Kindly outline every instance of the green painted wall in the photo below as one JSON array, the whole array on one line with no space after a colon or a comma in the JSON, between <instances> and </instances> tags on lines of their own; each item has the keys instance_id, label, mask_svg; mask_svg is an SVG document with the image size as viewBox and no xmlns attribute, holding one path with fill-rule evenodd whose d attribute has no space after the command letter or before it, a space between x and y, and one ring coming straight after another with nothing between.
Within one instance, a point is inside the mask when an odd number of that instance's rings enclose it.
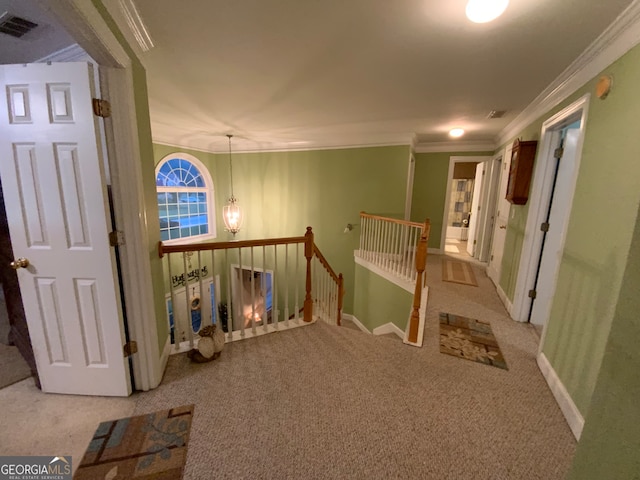
<instances>
[{"instance_id":1,"label":"green painted wall","mask_svg":"<svg viewBox=\"0 0 640 480\"><path fill-rule=\"evenodd\" d=\"M618 301L598 378L582 435L577 449L569 479L576 480L625 479L640 480L640 409L637 402L640 397L640 351L638 347L640 340L640 294L640 217L636 221L632 243Z\"/></svg>"},{"instance_id":2,"label":"green painted wall","mask_svg":"<svg viewBox=\"0 0 640 480\"><path fill-rule=\"evenodd\" d=\"M443 216L446 205L446 192L448 177L449 162L451 156L492 156L493 152L447 152L443 153L415 153L416 162L414 176L413 192L411 214L411 221L422 222L428 217L431 222L431 228L428 248L440 248Z\"/></svg>"},{"instance_id":3,"label":"green painted wall","mask_svg":"<svg viewBox=\"0 0 640 480\"><path fill-rule=\"evenodd\" d=\"M581 162L556 289L544 342L543 351L582 414L586 413L595 386L621 285L640 197L640 138L637 134L637 120L640 115L640 100L635 89L640 82L640 47L636 47L606 69L605 73L612 74L615 79L614 88L604 101L593 97L590 102ZM507 232L500 284L509 298L513 299L528 208L514 206ZM531 125L518 136L524 140L538 139L543 121L588 92L594 92L597 76L577 92Z\"/></svg>"},{"instance_id":4,"label":"green painted wall","mask_svg":"<svg viewBox=\"0 0 640 480\"><path fill-rule=\"evenodd\" d=\"M91 0L94 5L130 58L132 65L133 91L139 142L138 147L140 152L145 212L149 242L147 246L151 269L151 279L154 295L154 308L157 321L158 345L159 353L162 354L169 332L163 292L163 272L162 263L158 256L157 245L160 238L159 229L157 201L155 186L155 161L153 155L153 151L147 87L146 71L122 34L114 21L100 0Z\"/></svg>"},{"instance_id":5,"label":"green painted wall","mask_svg":"<svg viewBox=\"0 0 640 480\"><path fill-rule=\"evenodd\" d=\"M244 226L236 236L237 239L271 238L303 235L307 226L313 226L315 241L336 272L343 273L345 280L344 312L352 312L354 296L354 268L353 251L359 247L359 211L397 217L403 216L406 191L406 180L409 158L409 145L381 147L287 152L233 153L234 193L245 212ZM180 151L194 155L208 167L214 182L216 204L218 241L226 241L233 238L225 231L220 212L230 192L228 154L215 154L154 144L154 154L156 163L168 154ZM347 223L358 224L349 234L342 233Z\"/></svg>"},{"instance_id":6,"label":"green painted wall","mask_svg":"<svg viewBox=\"0 0 640 480\"><path fill-rule=\"evenodd\" d=\"M354 304L354 316L366 327L371 331L375 328L390 322L404 331L411 312L413 301L413 294L381 277L361 265L355 264L355 279L357 287Z\"/></svg>"}]
</instances>

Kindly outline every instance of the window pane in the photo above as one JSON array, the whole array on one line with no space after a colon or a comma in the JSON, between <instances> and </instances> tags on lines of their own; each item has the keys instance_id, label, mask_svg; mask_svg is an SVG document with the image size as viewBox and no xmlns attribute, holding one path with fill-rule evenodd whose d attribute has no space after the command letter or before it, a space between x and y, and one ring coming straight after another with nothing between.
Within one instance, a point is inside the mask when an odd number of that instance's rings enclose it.
<instances>
[{"instance_id":1,"label":"window pane","mask_svg":"<svg viewBox=\"0 0 640 480\"><path fill-rule=\"evenodd\" d=\"M208 224L202 224L200 228L201 234L207 234L208 232Z\"/></svg>"},{"instance_id":2,"label":"window pane","mask_svg":"<svg viewBox=\"0 0 640 480\"><path fill-rule=\"evenodd\" d=\"M167 193L161 192L163 193L157 193L158 203L158 204L162 204L167 202Z\"/></svg>"},{"instance_id":3,"label":"window pane","mask_svg":"<svg viewBox=\"0 0 640 480\"><path fill-rule=\"evenodd\" d=\"M192 214L197 214L198 212L198 204L196 203L191 203L189 206L189 213Z\"/></svg>"},{"instance_id":4,"label":"window pane","mask_svg":"<svg viewBox=\"0 0 640 480\"><path fill-rule=\"evenodd\" d=\"M188 227L184 228L181 228L180 231L180 236L182 237L186 237L190 236L190 228Z\"/></svg>"},{"instance_id":5,"label":"window pane","mask_svg":"<svg viewBox=\"0 0 640 480\"><path fill-rule=\"evenodd\" d=\"M206 193L197 193L197 198L199 202L206 202ZM204 186L203 184L202 186Z\"/></svg>"},{"instance_id":6,"label":"window pane","mask_svg":"<svg viewBox=\"0 0 640 480\"><path fill-rule=\"evenodd\" d=\"M200 228L197 226L192 226L190 229L190 235L192 236L199 235L200 233Z\"/></svg>"},{"instance_id":7,"label":"window pane","mask_svg":"<svg viewBox=\"0 0 640 480\"><path fill-rule=\"evenodd\" d=\"M161 239L162 241L166 241L169 240L169 231L167 230L161 230Z\"/></svg>"},{"instance_id":8,"label":"window pane","mask_svg":"<svg viewBox=\"0 0 640 480\"><path fill-rule=\"evenodd\" d=\"M171 228L170 231L170 239L175 239L179 238L180 230L177 228Z\"/></svg>"}]
</instances>

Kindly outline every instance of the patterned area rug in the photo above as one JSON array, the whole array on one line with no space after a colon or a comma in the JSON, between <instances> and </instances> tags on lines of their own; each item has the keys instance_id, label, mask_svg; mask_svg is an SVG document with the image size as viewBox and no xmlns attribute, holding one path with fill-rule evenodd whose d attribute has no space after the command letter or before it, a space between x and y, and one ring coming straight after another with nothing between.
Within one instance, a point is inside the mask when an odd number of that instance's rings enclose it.
<instances>
[{"instance_id":1,"label":"patterned area rug","mask_svg":"<svg viewBox=\"0 0 640 480\"><path fill-rule=\"evenodd\" d=\"M478 320L446 313L440 313L440 352L462 358L508 370L507 365L489 323Z\"/></svg>"},{"instance_id":2,"label":"patterned area rug","mask_svg":"<svg viewBox=\"0 0 640 480\"><path fill-rule=\"evenodd\" d=\"M187 446L193 413L194 405L186 405L180 407L139 416L120 419L101 423L95 433L74 476L75 480L103 479L107 480L126 479L150 479L177 480L182 479L187 451Z\"/></svg>"},{"instance_id":3,"label":"patterned area rug","mask_svg":"<svg viewBox=\"0 0 640 480\"><path fill-rule=\"evenodd\" d=\"M442 262L442 280L444 281L474 286L478 286L473 270L469 263L455 260L444 259Z\"/></svg>"}]
</instances>

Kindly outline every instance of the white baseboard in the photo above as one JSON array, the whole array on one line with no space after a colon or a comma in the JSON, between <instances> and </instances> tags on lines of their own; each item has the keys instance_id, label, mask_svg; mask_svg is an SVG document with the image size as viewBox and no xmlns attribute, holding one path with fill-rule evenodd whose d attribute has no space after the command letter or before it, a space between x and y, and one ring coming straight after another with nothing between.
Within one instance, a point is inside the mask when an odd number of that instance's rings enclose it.
<instances>
[{"instance_id":1,"label":"white baseboard","mask_svg":"<svg viewBox=\"0 0 640 480\"><path fill-rule=\"evenodd\" d=\"M506 309L509 314L511 315L512 309L513 308L512 303L508 298L506 294L500 285L495 285L497 293L499 297Z\"/></svg>"},{"instance_id":2,"label":"white baseboard","mask_svg":"<svg viewBox=\"0 0 640 480\"><path fill-rule=\"evenodd\" d=\"M373 331L373 335L383 335L391 333L396 334L400 338L404 340L405 332L394 324L390 322L375 328Z\"/></svg>"},{"instance_id":3,"label":"white baseboard","mask_svg":"<svg viewBox=\"0 0 640 480\"><path fill-rule=\"evenodd\" d=\"M343 313L342 317L345 319L352 321L359 329L366 333L371 334L371 333L354 315L348 314Z\"/></svg>"},{"instance_id":4,"label":"white baseboard","mask_svg":"<svg viewBox=\"0 0 640 480\"><path fill-rule=\"evenodd\" d=\"M157 380L157 384L152 384L151 389L155 388L160 385L166 368L169 357L171 353L172 346L171 339L170 335L168 335L161 355L160 360L157 364L159 370L155 371L155 379Z\"/></svg>"},{"instance_id":5,"label":"white baseboard","mask_svg":"<svg viewBox=\"0 0 640 480\"><path fill-rule=\"evenodd\" d=\"M584 419L582 415L571 398L565 387L546 357L543 353L539 353L537 357L537 363L565 418L576 439L579 440L584 426Z\"/></svg>"}]
</instances>

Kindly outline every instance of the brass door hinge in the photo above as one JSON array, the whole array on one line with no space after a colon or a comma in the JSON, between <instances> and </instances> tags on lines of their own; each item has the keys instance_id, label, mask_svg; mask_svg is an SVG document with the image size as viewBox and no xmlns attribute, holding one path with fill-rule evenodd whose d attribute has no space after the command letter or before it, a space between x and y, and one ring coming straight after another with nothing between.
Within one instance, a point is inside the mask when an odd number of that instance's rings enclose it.
<instances>
[{"instance_id":1,"label":"brass door hinge","mask_svg":"<svg viewBox=\"0 0 640 480\"><path fill-rule=\"evenodd\" d=\"M130 356L138 352L137 342L135 341L128 341L123 347L124 356L125 358Z\"/></svg>"},{"instance_id":2,"label":"brass door hinge","mask_svg":"<svg viewBox=\"0 0 640 480\"><path fill-rule=\"evenodd\" d=\"M109 244L113 247L126 244L125 243L124 236L123 232L119 231L116 230L109 233L108 238L109 236Z\"/></svg>"},{"instance_id":3,"label":"brass door hinge","mask_svg":"<svg viewBox=\"0 0 640 480\"><path fill-rule=\"evenodd\" d=\"M561 147L558 148L554 150L554 158L559 159L561 159L563 155L564 151L565 150Z\"/></svg>"},{"instance_id":4,"label":"brass door hinge","mask_svg":"<svg viewBox=\"0 0 640 480\"><path fill-rule=\"evenodd\" d=\"M111 107L109 101L101 99L94 98L92 101L93 113L97 116L105 118L110 117L111 113Z\"/></svg>"},{"instance_id":5,"label":"brass door hinge","mask_svg":"<svg viewBox=\"0 0 640 480\"><path fill-rule=\"evenodd\" d=\"M535 299L537 295L537 291L535 290L529 290L528 295L529 298L534 299Z\"/></svg>"},{"instance_id":6,"label":"brass door hinge","mask_svg":"<svg viewBox=\"0 0 640 480\"><path fill-rule=\"evenodd\" d=\"M545 233L549 231L550 225L549 223L545 222L540 225L540 230Z\"/></svg>"}]
</instances>

